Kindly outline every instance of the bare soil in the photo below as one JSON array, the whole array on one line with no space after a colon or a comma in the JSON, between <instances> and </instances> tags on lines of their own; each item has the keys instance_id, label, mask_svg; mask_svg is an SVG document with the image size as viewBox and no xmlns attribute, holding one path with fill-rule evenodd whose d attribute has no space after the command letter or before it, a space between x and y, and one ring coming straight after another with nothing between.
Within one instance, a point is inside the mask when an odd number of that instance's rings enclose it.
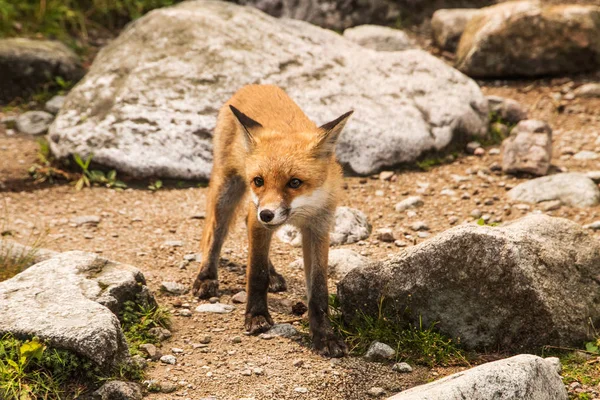
<instances>
[{"instance_id":1,"label":"bare soil","mask_svg":"<svg viewBox=\"0 0 600 400\"><path fill-rule=\"evenodd\" d=\"M37 159L38 145L33 139L16 134L9 135L0 127L0 215L6 215L17 241L26 243L34 232L47 232L45 247L58 251L81 250L95 252L107 258L133 265L141 269L160 303L171 307L174 314L173 337L162 344L162 354L171 354L171 348L184 349L175 366L152 362L148 371L149 379L179 384L179 389L173 394L149 394L150 399L199 399L212 396L218 399L365 399L371 387L383 387L388 395L456 371L461 368L428 368L418 365L410 375L393 372L389 364L368 363L356 356L334 361L313 354L305 334L298 339L275 338L268 340L243 334L243 304L229 314L201 314L193 312L193 317L178 316L179 310L188 306L192 311L200 303L190 295L172 296L160 293L161 281L175 281L191 286L198 266L195 262L181 268L185 254L198 253L207 188L193 187L178 189L173 186L154 192L147 190L144 183L122 191L96 187L77 191L70 185L34 184L26 171ZM586 224L600 219L600 206L580 209L562 206L559 210L545 212L535 205L519 205L508 199L506 191L529 177L504 176L494 168L501 160L501 155L490 155L491 146L482 157L461 154L453 161L425 171L412 169L398 170L392 182L371 178L347 177L343 205L360 209L368 215L375 231L380 228L393 228L395 237L411 245L424 241L409 226L416 221L426 221L431 237L457 224L474 221L471 212L477 208L493 222L508 221L532 212L542 212ZM569 94L576 86L589 81L600 81L600 73L575 77L536 80L480 82L485 93L513 98L527 107L531 118L546 119L553 128L554 171L583 171L600 170L599 161L575 161L571 154L580 150L600 151L600 99L554 100L552 93ZM305 333L302 321L291 313L291 305L306 299L302 271L290 268L290 263L301 256L301 250L275 240L273 244L272 259L277 269L287 278L288 292L270 295L271 314L277 323L290 322ZM233 227L223 253L224 265L220 270L221 303L230 303L231 296L245 288L245 269L247 250L245 227L240 218ZM403 250L390 243L378 242L374 233L367 241L345 246L375 260L382 260ZM422 195L425 203L412 218L393 209L398 201L415 194ZM102 219L98 227L76 226L69 221L81 215L99 215ZM194 346L206 334L213 338L207 347ZM183 241L182 247L168 246L166 241ZM444 189L451 189L456 194L442 195ZM335 292L335 282L330 282L330 290ZM241 373L250 369L250 377ZM598 239L600 233L589 232Z\"/></svg>"}]
</instances>

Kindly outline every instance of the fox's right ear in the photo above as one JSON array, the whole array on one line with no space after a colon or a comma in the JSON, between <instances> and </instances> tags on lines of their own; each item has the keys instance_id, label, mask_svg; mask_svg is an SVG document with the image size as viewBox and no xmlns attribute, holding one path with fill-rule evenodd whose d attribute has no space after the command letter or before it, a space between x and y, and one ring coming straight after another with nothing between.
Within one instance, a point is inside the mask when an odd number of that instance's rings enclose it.
<instances>
[{"instance_id":1,"label":"fox's right ear","mask_svg":"<svg viewBox=\"0 0 600 400\"><path fill-rule=\"evenodd\" d=\"M244 137L244 141L247 149L250 150L256 143L253 133L259 128L262 128L262 125L256 121L252 119L243 113L233 106L229 105L230 109L232 112L241 130L245 133Z\"/></svg>"}]
</instances>

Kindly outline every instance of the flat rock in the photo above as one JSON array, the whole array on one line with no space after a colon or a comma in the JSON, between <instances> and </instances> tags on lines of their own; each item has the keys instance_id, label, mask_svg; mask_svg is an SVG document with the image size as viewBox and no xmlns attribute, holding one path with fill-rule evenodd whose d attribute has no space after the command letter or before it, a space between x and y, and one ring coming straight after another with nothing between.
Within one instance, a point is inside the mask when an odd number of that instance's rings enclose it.
<instances>
[{"instance_id":1,"label":"flat rock","mask_svg":"<svg viewBox=\"0 0 600 400\"><path fill-rule=\"evenodd\" d=\"M574 153L573 159L577 160L581 160L585 161L590 160L595 160L599 158L600 158L599 154L593 151L583 150L584 151L580 151L575 154Z\"/></svg>"},{"instance_id":2,"label":"flat rock","mask_svg":"<svg viewBox=\"0 0 600 400\"><path fill-rule=\"evenodd\" d=\"M562 173L538 178L519 184L508 192L509 198L515 201L530 203L538 203L553 200L560 200L562 204L575 207L587 207L597 205L600 201L600 191L597 186L592 180L583 174L575 173Z\"/></svg>"},{"instance_id":3,"label":"flat rock","mask_svg":"<svg viewBox=\"0 0 600 400\"><path fill-rule=\"evenodd\" d=\"M43 111L27 111L17 117L16 123L16 127L19 132L30 135L35 136L44 134L48 129L50 125L54 119L53 115L47 112Z\"/></svg>"},{"instance_id":4,"label":"flat rock","mask_svg":"<svg viewBox=\"0 0 600 400\"><path fill-rule=\"evenodd\" d=\"M201 313L214 313L223 314L232 312L236 308L233 306L221 303L213 303L211 304L202 304L197 307L194 311Z\"/></svg>"},{"instance_id":5,"label":"flat rock","mask_svg":"<svg viewBox=\"0 0 600 400\"><path fill-rule=\"evenodd\" d=\"M469 20L459 42L456 55L456 67L469 76L481 78L522 77L575 73L597 69L600 65L600 43L597 39L600 35L600 7L589 5L546 5L538 2L520 1L511 1L484 8ZM527 43L531 45L521 45Z\"/></svg>"},{"instance_id":6,"label":"flat rock","mask_svg":"<svg viewBox=\"0 0 600 400\"><path fill-rule=\"evenodd\" d=\"M55 82L56 77L60 77L67 81L75 82L81 78L84 72L75 53L58 41L42 40L35 40L23 38L10 38L8 39L0 39L0 67L3 83L0 89L0 103L6 104L17 97L25 98L38 91L46 84Z\"/></svg>"},{"instance_id":7,"label":"flat rock","mask_svg":"<svg viewBox=\"0 0 600 400\"><path fill-rule=\"evenodd\" d=\"M398 212L402 212L412 208L416 208L420 207L424 205L424 202L421 197L417 196L411 196L399 202L395 205L395 210Z\"/></svg>"},{"instance_id":8,"label":"flat rock","mask_svg":"<svg viewBox=\"0 0 600 400\"><path fill-rule=\"evenodd\" d=\"M57 96L53 96L50 100L46 102L44 107L46 111L52 114L56 114L59 112L63 105L66 97L62 95L55 95Z\"/></svg>"},{"instance_id":9,"label":"flat rock","mask_svg":"<svg viewBox=\"0 0 600 400\"><path fill-rule=\"evenodd\" d=\"M297 329L290 324L274 324L266 333L273 336L279 336L287 338L291 338L298 335Z\"/></svg>"},{"instance_id":10,"label":"flat rock","mask_svg":"<svg viewBox=\"0 0 600 400\"><path fill-rule=\"evenodd\" d=\"M354 243L367 238L372 231L372 227L368 220L367 216L363 212L359 210L347 207L338 207L336 210L334 228L330 235L330 246ZM300 247L302 243L302 236L300 232L296 227L289 225L285 225L275 234L281 241L294 245L292 246Z\"/></svg>"},{"instance_id":11,"label":"flat rock","mask_svg":"<svg viewBox=\"0 0 600 400\"><path fill-rule=\"evenodd\" d=\"M275 19L255 9L218 1L187 1L172 7L161 8L139 18L99 53L85 78L71 90L48 135L51 151L61 160L75 153L82 155L94 154L94 162L118 170L136 178L161 177L180 179L208 179L212 168L212 137L218 110L233 93L249 82L274 84L282 87L313 121L322 124L352 109L358 110L346 127L337 147L338 160L349 170L364 176L396 165L414 163L422 154L441 151L473 138L487 136L488 112L486 99L475 82L428 53L418 49L399 52L377 52L360 47L337 34L297 20ZM366 75L370 79L355 79Z\"/></svg>"},{"instance_id":12,"label":"flat rock","mask_svg":"<svg viewBox=\"0 0 600 400\"><path fill-rule=\"evenodd\" d=\"M142 400L143 394L141 387L139 384L132 382L128 382L113 380L115 381L110 381L104 384L97 390L93 393L92 398L95 400Z\"/></svg>"},{"instance_id":13,"label":"flat rock","mask_svg":"<svg viewBox=\"0 0 600 400\"><path fill-rule=\"evenodd\" d=\"M440 48L451 52L455 51L461 36L471 18L480 10L472 9L458 8L460 9L440 9L434 12L431 21L432 34L434 42Z\"/></svg>"},{"instance_id":14,"label":"flat rock","mask_svg":"<svg viewBox=\"0 0 600 400\"><path fill-rule=\"evenodd\" d=\"M528 173L539 176L547 173L551 165L552 149L552 130L546 122L537 120L523 120L514 127L509 137L502 142L502 170L506 173Z\"/></svg>"},{"instance_id":15,"label":"flat rock","mask_svg":"<svg viewBox=\"0 0 600 400\"><path fill-rule=\"evenodd\" d=\"M395 356L396 352L392 347L384 343L379 342L375 341L369 347L364 357L370 361L383 361L391 359Z\"/></svg>"},{"instance_id":16,"label":"flat rock","mask_svg":"<svg viewBox=\"0 0 600 400\"><path fill-rule=\"evenodd\" d=\"M232 296L231 300L233 303L244 304L247 302L247 294L245 291L241 291Z\"/></svg>"},{"instance_id":17,"label":"flat rock","mask_svg":"<svg viewBox=\"0 0 600 400\"><path fill-rule=\"evenodd\" d=\"M598 267L600 263L600 244L582 227L571 221L539 214L534 214L498 227L480 226L476 224L467 224L452 228L405 250L392 259L352 270L338 284L338 295L344 319L350 323L359 311L368 315L377 315L380 309L380 300L384 298L383 311L388 316L402 316L402 322L422 323L424 327L436 323L436 329L455 339L468 349L496 349L500 351L530 351L549 345L570 347L590 340L589 320L600 319Z\"/></svg>"},{"instance_id":18,"label":"flat rock","mask_svg":"<svg viewBox=\"0 0 600 400\"><path fill-rule=\"evenodd\" d=\"M344 30L343 36L347 39L363 47L379 51L400 51L417 48L416 44L404 31L383 26L375 25L361 25Z\"/></svg>"},{"instance_id":19,"label":"flat rock","mask_svg":"<svg viewBox=\"0 0 600 400\"><path fill-rule=\"evenodd\" d=\"M87 225L94 226L98 225L101 221L101 217L94 215L81 215L83 216L78 216L71 218L70 223L73 224L78 227L80 226Z\"/></svg>"},{"instance_id":20,"label":"flat rock","mask_svg":"<svg viewBox=\"0 0 600 400\"><path fill-rule=\"evenodd\" d=\"M587 83L575 89L574 93L576 97L587 98L600 98L600 83Z\"/></svg>"},{"instance_id":21,"label":"flat rock","mask_svg":"<svg viewBox=\"0 0 600 400\"><path fill-rule=\"evenodd\" d=\"M165 281L161 283L161 290L174 295L182 295L188 292L189 291L189 287L180 283L176 282L169 281Z\"/></svg>"},{"instance_id":22,"label":"flat rock","mask_svg":"<svg viewBox=\"0 0 600 400\"><path fill-rule=\"evenodd\" d=\"M328 274L336 279L341 279L350 271L355 268L367 265L369 263L369 259L350 249L334 249L329 251L328 268ZM303 258L297 258L290 266L291 268L298 269L303 269L304 267Z\"/></svg>"},{"instance_id":23,"label":"flat rock","mask_svg":"<svg viewBox=\"0 0 600 400\"><path fill-rule=\"evenodd\" d=\"M407 363L405 362L399 362L401 363L396 363L392 366L392 370L398 372L405 373L409 373L413 371L412 367Z\"/></svg>"},{"instance_id":24,"label":"flat rock","mask_svg":"<svg viewBox=\"0 0 600 400\"><path fill-rule=\"evenodd\" d=\"M552 362L533 355L524 354L501 360L488 363L451 375L428 384L419 386L403 391L388 399L393 400L437 400L490 399L565 400L569 397L561 379Z\"/></svg>"},{"instance_id":25,"label":"flat rock","mask_svg":"<svg viewBox=\"0 0 600 400\"><path fill-rule=\"evenodd\" d=\"M125 301L134 300L137 295L149 296L143 275L134 267L109 261L94 254L75 251L57 254L34 265L12 278L0 283L0 333L11 333L17 336L26 337L36 336L47 341L52 346L73 351L92 360L102 367L111 366L129 358L128 348L116 315Z\"/></svg>"}]
</instances>

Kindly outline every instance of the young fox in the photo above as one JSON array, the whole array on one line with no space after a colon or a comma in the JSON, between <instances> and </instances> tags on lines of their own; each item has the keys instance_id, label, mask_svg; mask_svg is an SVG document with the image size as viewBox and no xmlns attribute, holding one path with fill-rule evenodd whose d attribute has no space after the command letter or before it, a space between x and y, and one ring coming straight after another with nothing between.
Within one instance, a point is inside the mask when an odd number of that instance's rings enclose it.
<instances>
[{"instance_id":1,"label":"young fox","mask_svg":"<svg viewBox=\"0 0 600 400\"><path fill-rule=\"evenodd\" d=\"M267 304L267 291L285 290L285 281L275 270L269 258L269 250L273 233L284 224L293 224L301 230L308 303L310 330L316 350L326 356L339 357L345 354L345 345L334 336L328 317L327 267L328 263L329 235L342 182L342 170L335 158L335 144L352 111L320 127L316 126L287 95L282 89L271 85L249 85L239 90L220 110L214 136L214 164L208 192L206 224L202 240L203 262L194 284L194 293L202 298L216 297L218 288L217 267L221 248L236 208L246 193L250 192L247 220L249 247L249 258L247 272L247 290L248 296L245 318L245 328L253 334L268 330L273 323Z\"/></svg>"}]
</instances>

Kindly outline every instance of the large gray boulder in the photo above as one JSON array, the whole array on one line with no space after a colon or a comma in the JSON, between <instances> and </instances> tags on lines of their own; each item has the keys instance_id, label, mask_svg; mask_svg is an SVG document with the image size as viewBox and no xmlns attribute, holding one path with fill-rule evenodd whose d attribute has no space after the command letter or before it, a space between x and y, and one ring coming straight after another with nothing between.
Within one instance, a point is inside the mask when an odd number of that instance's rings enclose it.
<instances>
[{"instance_id":1,"label":"large gray boulder","mask_svg":"<svg viewBox=\"0 0 600 400\"><path fill-rule=\"evenodd\" d=\"M458 45L456 63L458 69L470 76L478 78L536 76L573 73L594 70L600 67L600 6L582 5L543 5L539 2L515 1L498 4L483 9L469 20Z\"/></svg>"},{"instance_id":2,"label":"large gray boulder","mask_svg":"<svg viewBox=\"0 0 600 400\"><path fill-rule=\"evenodd\" d=\"M360 46L378 51L403 51L409 49L413 49L418 47L416 44L404 31L383 26L373 25L362 25L344 30L343 36L349 40L360 45Z\"/></svg>"},{"instance_id":3,"label":"large gray boulder","mask_svg":"<svg viewBox=\"0 0 600 400\"><path fill-rule=\"evenodd\" d=\"M453 228L406 250L391 260L352 270L338 285L338 294L345 320L351 323L359 311L369 315L377 315L382 297L385 315L402 323L422 321L424 327L436 323L436 328L454 338L469 349L489 349L513 351L538 350L544 345L577 346L591 338L590 322L600 323L600 244L575 223L568 220L541 215L532 215L499 227L480 226L475 224Z\"/></svg>"},{"instance_id":4,"label":"large gray boulder","mask_svg":"<svg viewBox=\"0 0 600 400\"><path fill-rule=\"evenodd\" d=\"M402 392L388 399L392 400L463 400L467 399L488 400L566 400L568 396L564 385L554 363L534 355L523 354L509 358L484 364L468 370L456 373L425 385L418 386Z\"/></svg>"},{"instance_id":5,"label":"large gray boulder","mask_svg":"<svg viewBox=\"0 0 600 400\"><path fill-rule=\"evenodd\" d=\"M70 350L90 359L103 368L109 368L129 358L127 345L117 315L123 303L128 300L133 300L139 295L151 299L142 273L134 267L109 261L91 253L73 251L55 255L30 267L12 278L0 283L0 334L9 333L21 337L38 337L49 342L51 346Z\"/></svg>"},{"instance_id":6,"label":"large gray boulder","mask_svg":"<svg viewBox=\"0 0 600 400\"><path fill-rule=\"evenodd\" d=\"M218 1L191 1L153 11L133 23L116 39L101 51L86 76L69 94L48 135L51 149L61 160L76 152L83 156L94 153L94 162L119 170L137 178L159 176L181 179L209 179L212 163L212 136L218 109L238 88L250 83L270 83L282 86L314 121L324 123L351 109L356 110L339 143L337 156L345 166L359 174L370 174L382 168L417 160L421 155L459 145L470 138L486 135L488 120L487 101L474 81L424 51L378 52L363 48L334 33L300 21L275 19L255 9Z\"/></svg>"},{"instance_id":7,"label":"large gray boulder","mask_svg":"<svg viewBox=\"0 0 600 400\"><path fill-rule=\"evenodd\" d=\"M537 203L548 201L558 200L564 205L576 207L590 207L600 203L600 191L597 185L588 176L578 173L562 173L529 180L518 185L508 192L508 197L515 201L531 203Z\"/></svg>"},{"instance_id":8,"label":"large gray boulder","mask_svg":"<svg viewBox=\"0 0 600 400\"><path fill-rule=\"evenodd\" d=\"M35 40L23 38L12 38L8 39L0 39L0 104L9 102L18 97L25 97L40 89L41 85L54 82L57 76L67 81L76 81L83 76L83 70L75 53L60 42L45 40Z\"/></svg>"}]
</instances>

